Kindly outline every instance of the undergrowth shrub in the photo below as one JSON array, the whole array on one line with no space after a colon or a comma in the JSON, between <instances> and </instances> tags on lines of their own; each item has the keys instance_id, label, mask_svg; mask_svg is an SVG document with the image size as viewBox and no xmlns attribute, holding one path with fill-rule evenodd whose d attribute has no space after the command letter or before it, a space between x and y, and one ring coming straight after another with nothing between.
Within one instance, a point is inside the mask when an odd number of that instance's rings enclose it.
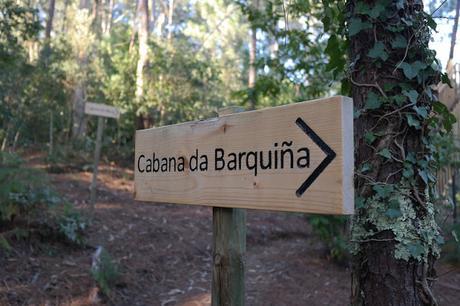
<instances>
[{"instance_id":1,"label":"undergrowth shrub","mask_svg":"<svg viewBox=\"0 0 460 306\"><path fill-rule=\"evenodd\" d=\"M448 262L456 265L460 265L460 222L455 224L451 224L445 232L446 240L445 244L443 246L442 252L444 260Z\"/></svg>"},{"instance_id":2,"label":"undergrowth shrub","mask_svg":"<svg viewBox=\"0 0 460 306\"><path fill-rule=\"evenodd\" d=\"M31 232L37 233L42 236L55 237L63 241L78 244L84 244L83 234L86 223L76 210L49 187L50 183L45 172L35 169L24 167L22 159L14 153L0 152L0 248L7 252L11 250L10 242L14 239L18 240L29 237Z\"/></svg>"},{"instance_id":3,"label":"undergrowth shrub","mask_svg":"<svg viewBox=\"0 0 460 306\"><path fill-rule=\"evenodd\" d=\"M348 217L344 216L328 216L312 215L308 217L309 222L312 227L313 232L325 245L328 251L328 257L338 263L344 264L349 257L349 253L347 229L347 223Z\"/></svg>"},{"instance_id":4,"label":"undergrowth shrub","mask_svg":"<svg viewBox=\"0 0 460 306\"><path fill-rule=\"evenodd\" d=\"M104 294L109 295L110 293L110 288L115 285L116 281L120 275L119 267L118 266L107 251L101 247L95 252L97 252L93 261L93 266L91 272L91 274L101 290Z\"/></svg>"},{"instance_id":5,"label":"undergrowth shrub","mask_svg":"<svg viewBox=\"0 0 460 306\"><path fill-rule=\"evenodd\" d=\"M53 152L47 156L46 161L49 165L47 171L51 173L60 173L72 171L87 171L92 170L93 160L93 142L89 140L85 141L81 140L80 141L76 141L70 144L63 144L57 145L53 148Z\"/></svg>"}]
</instances>

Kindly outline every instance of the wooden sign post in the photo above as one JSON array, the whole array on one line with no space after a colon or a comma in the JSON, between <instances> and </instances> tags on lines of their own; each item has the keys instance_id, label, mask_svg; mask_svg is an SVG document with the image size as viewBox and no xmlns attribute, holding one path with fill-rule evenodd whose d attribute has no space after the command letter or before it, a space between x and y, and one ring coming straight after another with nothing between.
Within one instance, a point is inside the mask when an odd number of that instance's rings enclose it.
<instances>
[{"instance_id":1,"label":"wooden sign post","mask_svg":"<svg viewBox=\"0 0 460 306\"><path fill-rule=\"evenodd\" d=\"M233 208L243 208L330 214L352 214L354 210L353 177L354 162L353 155L353 104L350 98L339 96L247 112L224 115L214 119L136 131L135 160L135 200L221 207L213 209L213 226L215 231L213 281L213 305L242 305L244 298L243 282L244 266L242 255L245 249L245 216L239 215L244 212Z\"/></svg>"},{"instance_id":2,"label":"wooden sign post","mask_svg":"<svg viewBox=\"0 0 460 306\"><path fill-rule=\"evenodd\" d=\"M94 158L94 163L92 180L90 188L90 199L91 209L94 209L96 198L96 191L97 181L98 167L102 142L102 138L104 121L104 117L119 119L120 113L118 109L112 106L102 104L87 102L85 104L85 112L86 114L98 116L98 123L97 130L95 151Z\"/></svg>"},{"instance_id":3,"label":"wooden sign post","mask_svg":"<svg viewBox=\"0 0 460 306\"><path fill-rule=\"evenodd\" d=\"M245 270L244 259L246 248L246 209L222 207L213 207L213 249L212 257L213 261L212 276L212 291L211 300L212 306L231 305L244 305L244 298L245 294L244 281ZM219 116L244 112L243 108L228 108L219 110Z\"/></svg>"}]
</instances>

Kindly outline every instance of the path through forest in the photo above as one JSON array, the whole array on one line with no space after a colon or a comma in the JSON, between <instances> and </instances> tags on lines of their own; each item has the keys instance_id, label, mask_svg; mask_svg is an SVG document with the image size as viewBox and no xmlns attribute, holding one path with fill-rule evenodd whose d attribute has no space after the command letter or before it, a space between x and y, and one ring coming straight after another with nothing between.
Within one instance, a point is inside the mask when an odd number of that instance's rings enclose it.
<instances>
[{"instance_id":1,"label":"path through forest","mask_svg":"<svg viewBox=\"0 0 460 306\"><path fill-rule=\"evenodd\" d=\"M150 204L133 201L133 174L131 170L108 165L102 165L99 178L99 195L92 222L87 234L88 247L83 249L68 247L51 243L33 244L29 247L16 248L16 256L0 262L7 273L0 275L0 305L89 305L94 304L129 305L209 305L210 299L212 225L212 210L207 207L167 204ZM349 270L326 260L321 244L311 234L304 214L254 211L248 211L248 224L246 270L247 305L347 305L350 287ZM102 298L90 273L91 258L97 246L104 246L116 261L122 272L108 298ZM53 183L59 192L78 208L86 209L89 196L90 172L75 172L50 174ZM441 275L436 289L441 305L454 305L460 298L460 271L444 265L439 270ZM39 155L30 157L30 163L36 167L46 167Z\"/></svg>"}]
</instances>

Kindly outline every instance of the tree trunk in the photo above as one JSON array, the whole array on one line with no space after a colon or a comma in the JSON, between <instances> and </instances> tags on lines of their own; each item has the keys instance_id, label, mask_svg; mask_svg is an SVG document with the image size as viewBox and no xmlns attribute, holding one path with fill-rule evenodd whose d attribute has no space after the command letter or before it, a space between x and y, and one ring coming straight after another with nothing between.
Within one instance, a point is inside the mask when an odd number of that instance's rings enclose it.
<instances>
[{"instance_id":1,"label":"tree trunk","mask_svg":"<svg viewBox=\"0 0 460 306\"><path fill-rule=\"evenodd\" d=\"M136 76L136 90L135 95L137 103L141 104L144 94L144 70L147 64L148 58L148 41L149 25L149 21L148 0L140 0L138 10L138 21L139 53L139 57L137 65Z\"/></svg>"},{"instance_id":2,"label":"tree trunk","mask_svg":"<svg viewBox=\"0 0 460 306\"><path fill-rule=\"evenodd\" d=\"M152 31L154 31L155 27L155 25L157 18L157 13L156 0L152 0L151 3L151 17L152 15L150 29Z\"/></svg>"},{"instance_id":3,"label":"tree trunk","mask_svg":"<svg viewBox=\"0 0 460 306\"><path fill-rule=\"evenodd\" d=\"M456 39L457 35L459 18L460 12L460 0L457 0L455 17L454 22L452 33L450 49L449 60L452 60L454 56L454 51L456 43Z\"/></svg>"},{"instance_id":4,"label":"tree trunk","mask_svg":"<svg viewBox=\"0 0 460 306\"><path fill-rule=\"evenodd\" d=\"M256 54L257 36L256 38L257 28L252 24L251 31L250 41L249 48L249 69L248 73L249 105L250 109L253 110L256 108L256 99L257 99L255 90L256 74ZM258 0L253 0L253 9L258 9Z\"/></svg>"},{"instance_id":5,"label":"tree trunk","mask_svg":"<svg viewBox=\"0 0 460 306\"><path fill-rule=\"evenodd\" d=\"M48 14L48 18L46 23L45 34L45 40L48 41L50 40L51 30L52 32L53 23L55 8L55 0L50 0L49 3Z\"/></svg>"},{"instance_id":6,"label":"tree trunk","mask_svg":"<svg viewBox=\"0 0 460 306\"><path fill-rule=\"evenodd\" d=\"M88 54L87 50L82 50L77 57L77 62L81 73L76 82L72 98L72 103L73 107L72 112L72 136L74 139L82 137L86 133L86 129L87 121L84 113L85 95L85 79L86 71L88 63ZM80 0L79 9L83 10L87 10L89 8L89 4L88 0ZM93 9L93 18L96 16ZM90 23L93 24L94 20Z\"/></svg>"},{"instance_id":7,"label":"tree trunk","mask_svg":"<svg viewBox=\"0 0 460 306\"><path fill-rule=\"evenodd\" d=\"M104 31L104 34L108 36L110 36L111 30L113 23L113 11L115 3L115 0L109 0L108 5L106 16Z\"/></svg>"},{"instance_id":8,"label":"tree trunk","mask_svg":"<svg viewBox=\"0 0 460 306\"><path fill-rule=\"evenodd\" d=\"M69 3L70 0L66 0L64 1L63 16L61 30L62 34L63 33L66 31L67 15L67 10Z\"/></svg>"},{"instance_id":9,"label":"tree trunk","mask_svg":"<svg viewBox=\"0 0 460 306\"><path fill-rule=\"evenodd\" d=\"M424 93L430 84L436 84L440 76L427 77L423 84L418 83L417 78L407 76L401 67L402 62L413 63L417 61L430 65L427 51L429 35L427 28L414 21L414 26L406 25L405 20L424 20L421 1L392 1L380 15L381 20L362 13L367 7L372 9L380 1L347 0L350 61L354 64L350 67L350 79L356 116L354 121L355 149L355 192L357 205L353 223L353 236L354 248L352 264L352 305L435 305L436 301L431 291L432 282L435 272L433 266L435 258L438 254L434 249L434 238L426 238L422 235L425 230L434 236L438 234L433 211L426 192L428 186L421 177L417 163L408 162L411 153L417 161L433 157L422 141L428 137L427 116L421 119L415 111L423 108L430 114L432 102ZM397 36L400 41L407 41L410 46L395 48L393 43ZM407 117L416 118L421 127L417 128ZM409 98L411 90L418 95ZM402 30L398 32L393 30L399 25Z\"/></svg>"},{"instance_id":10,"label":"tree trunk","mask_svg":"<svg viewBox=\"0 0 460 306\"><path fill-rule=\"evenodd\" d=\"M141 0L137 0L135 3L135 7L134 14L132 19L131 28L131 34L129 48L129 53L131 53L134 47L135 43L135 37L137 33L138 25L138 20L137 22L138 17L139 1L143 1Z\"/></svg>"},{"instance_id":11,"label":"tree trunk","mask_svg":"<svg viewBox=\"0 0 460 306\"><path fill-rule=\"evenodd\" d=\"M175 4L174 0L169 0L168 15L168 35L167 37L168 43L169 45L172 39L173 27L173 17Z\"/></svg>"},{"instance_id":12,"label":"tree trunk","mask_svg":"<svg viewBox=\"0 0 460 306\"><path fill-rule=\"evenodd\" d=\"M100 10L101 6L101 0L93 0L92 15L92 28L97 38L100 38L101 30L101 21L100 23L101 18L101 14Z\"/></svg>"},{"instance_id":13,"label":"tree trunk","mask_svg":"<svg viewBox=\"0 0 460 306\"><path fill-rule=\"evenodd\" d=\"M85 117L84 110L85 101L84 94L84 84L82 80L78 80L73 93L72 102L73 102L72 119L73 126L72 127L72 136L75 140L75 138L79 138L86 134L86 126L87 121Z\"/></svg>"}]
</instances>

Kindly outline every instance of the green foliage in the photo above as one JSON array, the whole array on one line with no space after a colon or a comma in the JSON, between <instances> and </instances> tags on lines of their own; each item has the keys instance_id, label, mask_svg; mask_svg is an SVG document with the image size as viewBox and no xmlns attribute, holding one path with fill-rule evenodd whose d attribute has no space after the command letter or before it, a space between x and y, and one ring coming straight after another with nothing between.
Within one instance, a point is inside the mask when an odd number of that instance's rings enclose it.
<instances>
[{"instance_id":1,"label":"green foliage","mask_svg":"<svg viewBox=\"0 0 460 306\"><path fill-rule=\"evenodd\" d=\"M92 269L91 273L94 279L97 283L101 290L104 294L109 295L111 287L113 286L120 275L119 267L118 266L107 251L105 249L101 249L100 254L96 260L95 265Z\"/></svg>"},{"instance_id":2,"label":"green foliage","mask_svg":"<svg viewBox=\"0 0 460 306\"><path fill-rule=\"evenodd\" d=\"M321 241L325 243L329 251L329 254L332 259L340 263L344 262L349 257L349 251L347 229L347 217L339 216L327 216L313 215L308 218L309 222L313 229L313 233L317 235Z\"/></svg>"},{"instance_id":3,"label":"green foliage","mask_svg":"<svg viewBox=\"0 0 460 306\"><path fill-rule=\"evenodd\" d=\"M19 1L4 0L0 2L0 140L10 146L12 142L16 143L20 134L24 142L32 142L43 141L47 138L49 114L52 110L55 114L56 126L61 127L65 125L64 116L68 112L66 104L67 94L65 84L65 75L62 69L62 63L68 55L67 50L62 46L53 47L51 53L46 56L42 55L37 59L31 60L30 50L25 49L26 44L36 43L41 28L37 10L33 9Z\"/></svg>"},{"instance_id":4,"label":"green foliage","mask_svg":"<svg viewBox=\"0 0 460 306\"><path fill-rule=\"evenodd\" d=\"M47 181L43 179L43 175L40 171L21 167L21 161L19 157L9 153L0 152L0 224L13 221L17 217L27 218L39 212L44 206L57 204L59 199L47 186Z\"/></svg>"},{"instance_id":5,"label":"green foliage","mask_svg":"<svg viewBox=\"0 0 460 306\"><path fill-rule=\"evenodd\" d=\"M45 173L39 170L27 168L22 165L22 160L15 154L0 152L0 228L10 228L9 232L15 233L17 239L27 235L32 226L36 226L45 235L55 236L74 244L81 245L85 242L83 236L87 223L73 207L65 201L49 187L49 183ZM0 243L4 248L8 249L10 245L6 237L0 234Z\"/></svg>"},{"instance_id":6,"label":"green foliage","mask_svg":"<svg viewBox=\"0 0 460 306\"><path fill-rule=\"evenodd\" d=\"M59 231L66 239L72 243L79 245L83 245L85 242L84 236L84 232L87 226L87 222L71 205L66 203L63 207L63 211L57 215L57 223L59 227Z\"/></svg>"},{"instance_id":7,"label":"green foliage","mask_svg":"<svg viewBox=\"0 0 460 306\"><path fill-rule=\"evenodd\" d=\"M237 1L253 27L265 34L268 38L257 42L259 50L257 54L257 77L254 91L247 88L236 91L235 96L242 103L248 103L251 97L255 97L259 106L270 106L284 104L321 97L336 89L331 81L333 74L338 73L334 69L345 63L343 58L334 61L336 58L330 60L325 52L335 50L340 41L332 39L328 41L322 34L321 19L325 14L325 10L320 2L310 1L296 1L287 3L279 0L266 1L263 6L255 7L251 1Z\"/></svg>"},{"instance_id":8,"label":"green foliage","mask_svg":"<svg viewBox=\"0 0 460 306\"><path fill-rule=\"evenodd\" d=\"M448 227L445 232L446 232L448 238L447 241L443 247L443 256L444 260L456 265L460 265L460 223L456 223Z\"/></svg>"},{"instance_id":9,"label":"green foliage","mask_svg":"<svg viewBox=\"0 0 460 306\"><path fill-rule=\"evenodd\" d=\"M395 241L395 258L407 260L427 261L430 256L439 256L443 240L435 220L435 210L433 204L436 200L435 183L435 174L438 167L447 161L450 148L440 150L456 119L433 93L431 88L441 80L440 65L434 52L428 48L430 29L436 29L432 17L421 10L421 6L406 1L378 1L371 4L365 1L356 1L347 13L347 36L341 39L349 39L354 45L355 56L349 60L347 73L348 81L358 89L364 87L369 89L363 102L355 111L360 122L374 122L363 134L363 143L368 144L368 151L361 165L357 165L358 171L355 184L358 190L356 207L357 211L353 224L354 254L358 253L366 243L379 238L382 233L391 233L389 240ZM373 79L369 77L368 66L378 70ZM385 177L378 173L387 173L382 169L392 169ZM395 81L389 81L386 76L390 76Z\"/></svg>"}]
</instances>

